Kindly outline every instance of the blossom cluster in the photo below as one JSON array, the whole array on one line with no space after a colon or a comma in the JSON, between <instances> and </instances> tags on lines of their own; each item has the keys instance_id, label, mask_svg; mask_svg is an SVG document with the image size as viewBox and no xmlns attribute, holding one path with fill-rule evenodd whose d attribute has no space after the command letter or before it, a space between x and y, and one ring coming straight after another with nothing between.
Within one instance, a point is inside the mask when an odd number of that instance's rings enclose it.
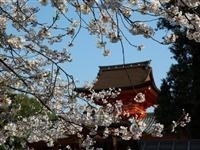
<instances>
[{"instance_id":1,"label":"blossom cluster","mask_svg":"<svg viewBox=\"0 0 200 150\"><path fill-rule=\"evenodd\" d=\"M23 45L25 41L24 41L22 37L12 37L7 40L7 41L10 46L16 49L20 49L23 48Z\"/></svg>"},{"instance_id":2,"label":"blossom cluster","mask_svg":"<svg viewBox=\"0 0 200 150\"><path fill-rule=\"evenodd\" d=\"M107 56L111 54L111 50L106 47L107 43L117 43L121 41L124 36L124 30L120 27L122 23L126 27L123 29L127 29L134 35L144 35L144 37L148 38L152 37L155 33L154 27L151 27L151 23L148 24L148 21L133 20L134 15L139 15L140 12L142 16L143 15L149 15L154 16L155 19L160 16L168 20L173 23L177 24L183 27L188 28L188 38L196 40L198 43L199 39L199 18L198 14L185 13L179 10L179 6L184 5L188 7L194 8L199 6L199 1L195 0L190 2L186 1L178 1L173 5L167 8L164 7L166 3L170 2L169 0L161 1L157 0L151 1L133 0L123 1L119 0L109 1L105 0L101 1L89 0L91 1L68 1L64 0L58 1L38 0L41 4L47 7L49 3L62 14L71 24L66 27L58 27L56 23L62 15L55 17L55 21L52 25L56 26L49 28L48 25L41 26L37 36L39 38L44 38L45 35L48 39L50 43L55 42L60 42L62 38L66 35L71 35L72 40L68 42L70 44L67 46L72 46L74 39L77 35L78 31L76 32L77 27L79 28L83 27L87 29L90 34L94 35L98 38L97 43L98 47L103 49L103 55ZM28 8L29 6L23 5L24 1L20 1L19 4L23 6L22 13L17 12L15 7L9 10L14 13L11 17L19 19L17 20L13 20L13 26L18 29L23 26L27 26L31 25L36 26L43 25L36 21L36 14L40 11L36 8L32 7ZM75 12L77 12L78 17L81 17L82 22L75 18L69 19L65 14L70 7L74 8ZM61 34L56 36L50 36L52 28L57 29L65 30L65 34ZM15 1L7 1L2 0L1 3L5 5L12 4L14 7ZM1 26L5 26L5 21L6 15L0 15L3 20ZM170 42L167 40L161 43L169 44L174 41L174 35ZM124 21L120 22L120 16L124 16ZM136 48L139 46L132 43L130 44ZM75 27L73 22L79 22ZM27 28L29 29L24 31L31 31L33 28ZM91 19L87 19L89 15ZM169 39L168 37L163 39Z\"/></svg>"},{"instance_id":3,"label":"blossom cluster","mask_svg":"<svg viewBox=\"0 0 200 150\"><path fill-rule=\"evenodd\" d=\"M5 95L1 95L0 100L0 111L5 109L11 105L12 101L10 98Z\"/></svg>"},{"instance_id":4,"label":"blossom cluster","mask_svg":"<svg viewBox=\"0 0 200 150\"><path fill-rule=\"evenodd\" d=\"M156 124L153 124L153 130L151 134L152 136L157 137L162 137L163 136L162 132L164 128L163 124L158 123L154 123Z\"/></svg>"},{"instance_id":5,"label":"blossom cluster","mask_svg":"<svg viewBox=\"0 0 200 150\"><path fill-rule=\"evenodd\" d=\"M173 119L172 124L172 128L171 132L175 132L175 129L180 126L180 127L184 127L189 123L191 122L191 118L188 112L187 114L183 108L183 113L181 117L180 116L179 120L175 121Z\"/></svg>"},{"instance_id":6,"label":"blossom cluster","mask_svg":"<svg viewBox=\"0 0 200 150\"><path fill-rule=\"evenodd\" d=\"M115 98L120 94L121 90L122 89L118 89L110 88L108 90L94 91L96 90L92 89L89 90L90 94L86 94L81 92L80 94L79 92L79 96L84 98L86 99L90 99L90 100L106 104L107 103L108 103L107 99L111 98Z\"/></svg>"},{"instance_id":7,"label":"blossom cluster","mask_svg":"<svg viewBox=\"0 0 200 150\"><path fill-rule=\"evenodd\" d=\"M1 137L1 143L4 143L9 136L28 137L27 141L28 140L31 144L31 142L35 142L43 140L47 142L54 142L56 139L61 138L66 136L67 137L64 133L71 131L75 132L73 133L79 132L83 129L79 126L67 124L63 122L60 120L53 121L49 120L49 116L47 115L38 115L36 116L32 116L28 118L24 118L20 121L16 122L12 122L5 125L4 128L5 135ZM26 132L23 131L25 130Z\"/></svg>"},{"instance_id":8,"label":"blossom cluster","mask_svg":"<svg viewBox=\"0 0 200 150\"><path fill-rule=\"evenodd\" d=\"M145 94L144 94L140 92L139 93L138 92L134 98L134 101L138 102L136 103L141 103L145 101L146 99L145 98Z\"/></svg>"},{"instance_id":9,"label":"blossom cluster","mask_svg":"<svg viewBox=\"0 0 200 150\"><path fill-rule=\"evenodd\" d=\"M1 15L0 16L0 27L1 29L5 29L6 27L6 18Z\"/></svg>"}]
</instances>

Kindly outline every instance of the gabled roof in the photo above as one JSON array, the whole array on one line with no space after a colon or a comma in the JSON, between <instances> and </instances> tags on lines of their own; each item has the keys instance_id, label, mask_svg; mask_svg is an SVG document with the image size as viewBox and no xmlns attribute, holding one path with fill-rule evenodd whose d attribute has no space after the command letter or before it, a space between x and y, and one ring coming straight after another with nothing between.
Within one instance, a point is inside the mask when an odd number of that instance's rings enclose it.
<instances>
[{"instance_id":1,"label":"gabled roof","mask_svg":"<svg viewBox=\"0 0 200 150\"><path fill-rule=\"evenodd\" d=\"M112 88L125 88L134 87L145 84L145 83L149 83L153 84L154 88L157 89L154 82L152 73L152 69L149 65L151 61L145 61L141 62L126 64L116 65L106 66L102 66L98 67L100 68L97 78L97 80L94 84L93 90L98 90Z\"/></svg>"}]
</instances>

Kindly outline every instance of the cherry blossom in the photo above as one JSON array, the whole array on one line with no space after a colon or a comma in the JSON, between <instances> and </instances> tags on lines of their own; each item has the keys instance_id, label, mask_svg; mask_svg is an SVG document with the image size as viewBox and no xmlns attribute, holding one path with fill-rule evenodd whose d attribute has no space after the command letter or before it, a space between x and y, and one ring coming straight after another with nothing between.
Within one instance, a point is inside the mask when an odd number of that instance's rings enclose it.
<instances>
[{"instance_id":1,"label":"cherry blossom","mask_svg":"<svg viewBox=\"0 0 200 150\"><path fill-rule=\"evenodd\" d=\"M183 108L183 113L181 117L176 121L173 120L172 123L172 127L171 132L175 132L175 129L180 126L181 127L185 127L189 122L190 124L191 118L190 116L188 112L187 114Z\"/></svg>"},{"instance_id":2,"label":"cherry blossom","mask_svg":"<svg viewBox=\"0 0 200 150\"><path fill-rule=\"evenodd\" d=\"M134 101L136 101L138 103L143 103L146 99L145 98L145 94L141 93L136 93L138 94L134 97Z\"/></svg>"}]
</instances>

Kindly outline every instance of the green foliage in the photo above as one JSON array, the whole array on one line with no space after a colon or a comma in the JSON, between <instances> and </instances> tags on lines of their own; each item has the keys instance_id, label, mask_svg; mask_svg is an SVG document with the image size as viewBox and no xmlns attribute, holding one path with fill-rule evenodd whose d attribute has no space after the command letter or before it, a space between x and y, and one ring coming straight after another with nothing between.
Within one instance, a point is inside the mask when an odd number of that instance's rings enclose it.
<instances>
[{"instance_id":1,"label":"green foliage","mask_svg":"<svg viewBox=\"0 0 200 150\"><path fill-rule=\"evenodd\" d=\"M48 113L48 116L50 121L54 121L58 120L58 115L57 117L55 113Z\"/></svg>"},{"instance_id":2,"label":"green foliage","mask_svg":"<svg viewBox=\"0 0 200 150\"><path fill-rule=\"evenodd\" d=\"M10 109L14 109L13 108L17 109L15 116L15 120L20 119L18 118L23 118L40 114L46 114L49 116L49 120L54 121L56 121L58 118L55 113L46 111L43 108L41 103L34 98L27 95L21 94L10 94L10 97L13 101L11 107L10 105ZM1 122L0 120L0 124L1 126Z\"/></svg>"},{"instance_id":3,"label":"green foliage","mask_svg":"<svg viewBox=\"0 0 200 150\"><path fill-rule=\"evenodd\" d=\"M26 140L25 139L14 136L13 137L9 137L3 145L0 145L0 150L12 150L10 149L15 150L22 150L26 149Z\"/></svg>"},{"instance_id":4,"label":"green foliage","mask_svg":"<svg viewBox=\"0 0 200 150\"><path fill-rule=\"evenodd\" d=\"M15 122L23 118L35 115L44 113L43 108L39 101L36 100L36 99L24 94L13 94L10 93L6 95L12 100L12 101L11 105L1 111L0 112L0 129L6 124L10 122Z\"/></svg>"},{"instance_id":5,"label":"green foliage","mask_svg":"<svg viewBox=\"0 0 200 150\"><path fill-rule=\"evenodd\" d=\"M55 114L51 112L45 111L39 101L38 101L34 98L24 94L14 94L9 93L8 96L12 101L11 105L9 106L7 110L5 110L2 112L0 112L0 129L3 128L6 123L12 122L16 122L24 118L40 114L44 114L44 116L47 112L50 121L55 121L59 118ZM0 150L5 150L12 149L19 150L23 150L26 145L26 139L21 137L13 136L15 137L8 137L6 141L7 142L2 145L0 145Z\"/></svg>"},{"instance_id":6,"label":"green foliage","mask_svg":"<svg viewBox=\"0 0 200 150\"><path fill-rule=\"evenodd\" d=\"M20 105L20 109L17 113L17 116L26 117L32 116L38 114L38 113L42 113L42 105L34 98L28 97L27 95L19 94L20 95L15 95L14 98L15 99L14 103Z\"/></svg>"}]
</instances>

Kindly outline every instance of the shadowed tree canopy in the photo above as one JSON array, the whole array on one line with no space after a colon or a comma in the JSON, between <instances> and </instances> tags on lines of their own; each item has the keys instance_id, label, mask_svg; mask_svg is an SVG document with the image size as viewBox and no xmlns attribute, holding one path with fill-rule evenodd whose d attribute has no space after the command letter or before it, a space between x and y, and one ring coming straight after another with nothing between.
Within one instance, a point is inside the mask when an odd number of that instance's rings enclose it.
<instances>
[{"instance_id":1,"label":"shadowed tree canopy","mask_svg":"<svg viewBox=\"0 0 200 150\"><path fill-rule=\"evenodd\" d=\"M173 57L176 61L176 63L172 65L167 75L166 79L163 80L161 87L161 91L158 98L158 107L155 112L159 121L169 127L166 131L171 129L172 120L176 120L180 114L181 110L184 109L185 111L190 113L191 117L191 122L188 127L186 131L183 132L187 133L191 138L200 138L200 122L199 117L200 109L200 72L199 68L200 60L200 44L194 40L191 40L186 37L187 32L185 28L172 24L168 21L164 19L161 19L158 25L160 28L169 30L172 32L174 32L177 37L176 41L172 45L170 48L171 51L174 56ZM194 11L190 9L184 5L179 8L183 11L191 12L195 11L197 15L200 15L200 8L196 7ZM181 127L178 131L182 132L183 130Z\"/></svg>"}]
</instances>

